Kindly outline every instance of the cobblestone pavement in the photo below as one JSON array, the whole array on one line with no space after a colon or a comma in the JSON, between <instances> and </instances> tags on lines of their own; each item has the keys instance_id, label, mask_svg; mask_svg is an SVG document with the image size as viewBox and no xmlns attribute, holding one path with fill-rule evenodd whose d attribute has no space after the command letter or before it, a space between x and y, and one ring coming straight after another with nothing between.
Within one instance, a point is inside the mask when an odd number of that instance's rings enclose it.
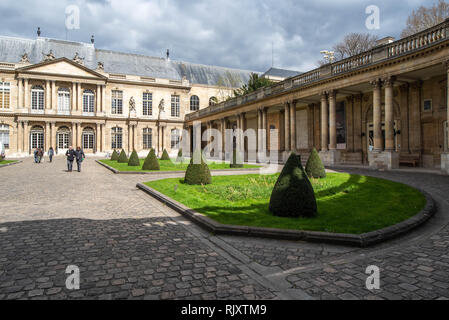
<instances>
[{"instance_id":1,"label":"cobblestone pavement","mask_svg":"<svg viewBox=\"0 0 449 320\"><path fill-rule=\"evenodd\" d=\"M382 177L416 186L432 193L439 206L439 212L427 225L404 237L369 249L359 249L340 246L210 235L153 199L135 188L136 183L159 178L161 176L114 175L91 160L86 160L83 173L64 172L64 160L36 165L29 158L21 164L1 169L0 200L0 299L277 299L434 299L449 298L449 177L428 174L397 172L385 173L363 170L344 170ZM381 268L381 290L367 291L365 270L370 264ZM80 267L81 279L80 290L70 291L65 288L66 269L70 264Z\"/></svg>"}]
</instances>

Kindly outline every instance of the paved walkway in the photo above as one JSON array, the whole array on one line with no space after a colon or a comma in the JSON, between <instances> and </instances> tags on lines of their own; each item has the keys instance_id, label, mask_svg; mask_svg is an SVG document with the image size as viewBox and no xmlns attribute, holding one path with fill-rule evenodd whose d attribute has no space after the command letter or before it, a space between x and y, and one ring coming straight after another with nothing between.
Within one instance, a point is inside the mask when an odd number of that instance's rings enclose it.
<instances>
[{"instance_id":1,"label":"paved walkway","mask_svg":"<svg viewBox=\"0 0 449 320\"><path fill-rule=\"evenodd\" d=\"M356 299L428 299L449 298L449 177L414 173L380 173L357 169L353 171L385 177L420 187L432 193L440 206L437 216L426 226L406 237L369 249L362 249L297 242L212 236L135 188L136 183L158 178L157 176L126 175L114 175L90 159L86 161L83 173L66 173L64 159L38 165L28 159L20 164L0 169L0 299L62 299L69 298L84 299ZM365 270L370 264L381 267L381 290L371 292L365 288ZM65 270L70 264L80 267L81 290L70 291L65 288L66 277Z\"/></svg>"}]
</instances>

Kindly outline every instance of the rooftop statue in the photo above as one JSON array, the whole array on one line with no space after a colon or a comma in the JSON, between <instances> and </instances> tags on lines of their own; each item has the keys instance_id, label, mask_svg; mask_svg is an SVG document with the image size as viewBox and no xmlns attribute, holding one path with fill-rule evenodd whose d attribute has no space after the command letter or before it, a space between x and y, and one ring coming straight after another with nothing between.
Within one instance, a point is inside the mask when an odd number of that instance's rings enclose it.
<instances>
[{"instance_id":1,"label":"rooftop statue","mask_svg":"<svg viewBox=\"0 0 449 320\"><path fill-rule=\"evenodd\" d=\"M51 51L47 54L46 54L42 52L42 53L44 57L43 56L43 61L50 61L55 59L55 55L54 55L52 50L49 50Z\"/></svg>"}]
</instances>

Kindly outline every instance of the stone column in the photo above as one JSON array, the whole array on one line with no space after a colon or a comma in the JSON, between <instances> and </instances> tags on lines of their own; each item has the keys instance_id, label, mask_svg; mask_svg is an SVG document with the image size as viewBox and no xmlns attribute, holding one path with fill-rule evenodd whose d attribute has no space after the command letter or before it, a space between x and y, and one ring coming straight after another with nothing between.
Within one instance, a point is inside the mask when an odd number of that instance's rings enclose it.
<instances>
[{"instance_id":1,"label":"stone column","mask_svg":"<svg viewBox=\"0 0 449 320\"><path fill-rule=\"evenodd\" d=\"M101 148L101 125L102 124L98 123L96 125L96 133L95 137L96 147L95 153L98 154L100 152Z\"/></svg>"},{"instance_id":2,"label":"stone column","mask_svg":"<svg viewBox=\"0 0 449 320\"><path fill-rule=\"evenodd\" d=\"M23 141L24 150L23 151L27 154L29 154L30 150L30 138L29 134L28 121L23 121L24 130Z\"/></svg>"},{"instance_id":3,"label":"stone column","mask_svg":"<svg viewBox=\"0 0 449 320\"><path fill-rule=\"evenodd\" d=\"M268 139L269 135L268 130L268 108L263 108L262 113L262 119L263 137L262 144L263 142L263 147L265 154L267 154L268 148Z\"/></svg>"},{"instance_id":4,"label":"stone column","mask_svg":"<svg viewBox=\"0 0 449 320\"><path fill-rule=\"evenodd\" d=\"M257 149L256 153L259 154L262 150L262 140L263 136L262 131L263 131L262 120L262 113L261 109L257 109Z\"/></svg>"},{"instance_id":5,"label":"stone column","mask_svg":"<svg viewBox=\"0 0 449 320\"><path fill-rule=\"evenodd\" d=\"M46 81L45 96L45 109L49 110L50 108L51 110L51 88L50 81L48 80Z\"/></svg>"},{"instance_id":6,"label":"stone column","mask_svg":"<svg viewBox=\"0 0 449 320\"><path fill-rule=\"evenodd\" d=\"M247 158L245 156L246 149L245 146L245 140L246 122L246 113L241 113L240 117L241 125L240 130L241 128L241 135L240 139L241 146L241 150L243 154L243 159Z\"/></svg>"},{"instance_id":7,"label":"stone column","mask_svg":"<svg viewBox=\"0 0 449 320\"><path fill-rule=\"evenodd\" d=\"M77 100L77 96L76 83L72 83L72 88L71 105L71 110L72 112L76 110Z\"/></svg>"},{"instance_id":8,"label":"stone column","mask_svg":"<svg viewBox=\"0 0 449 320\"><path fill-rule=\"evenodd\" d=\"M81 83L77 83L77 106L76 111L80 112L81 111L82 113L82 92Z\"/></svg>"},{"instance_id":9,"label":"stone column","mask_svg":"<svg viewBox=\"0 0 449 320\"><path fill-rule=\"evenodd\" d=\"M441 154L441 168L444 174L449 174L449 150L446 150L445 153ZM447 73L447 92L449 98L449 59L445 64L446 69ZM449 144L449 100L448 98L446 102L447 104L447 119L448 131L448 135L446 138ZM444 141L446 139L443 139L443 143ZM443 130L445 129L444 127Z\"/></svg>"},{"instance_id":10,"label":"stone column","mask_svg":"<svg viewBox=\"0 0 449 320\"><path fill-rule=\"evenodd\" d=\"M297 137L296 118L296 101L294 101L290 103L290 137L291 145L290 149L295 152L297 149Z\"/></svg>"},{"instance_id":11,"label":"stone column","mask_svg":"<svg viewBox=\"0 0 449 320\"><path fill-rule=\"evenodd\" d=\"M284 125L285 135L284 133L285 141L285 150L288 154L291 149L290 134L291 136L290 122L291 118L290 109L290 103L288 102L284 104Z\"/></svg>"},{"instance_id":12,"label":"stone column","mask_svg":"<svg viewBox=\"0 0 449 320\"><path fill-rule=\"evenodd\" d=\"M329 135L328 126L328 110L327 93L323 92L321 96L321 149L323 152L328 151L328 145L329 147L328 138L328 133Z\"/></svg>"},{"instance_id":13,"label":"stone column","mask_svg":"<svg viewBox=\"0 0 449 320\"><path fill-rule=\"evenodd\" d=\"M329 93L329 136L330 140L329 144L329 148L331 151L337 149L337 143L336 122L336 91L332 89Z\"/></svg>"},{"instance_id":14,"label":"stone column","mask_svg":"<svg viewBox=\"0 0 449 320\"><path fill-rule=\"evenodd\" d=\"M140 148L139 149L137 137L138 131L138 127L139 126L135 125L133 127L133 149L137 152L138 152Z\"/></svg>"},{"instance_id":15,"label":"stone column","mask_svg":"<svg viewBox=\"0 0 449 320\"><path fill-rule=\"evenodd\" d=\"M50 141L51 145L55 150L56 146L56 123L54 122L52 122L50 123L51 127L51 136Z\"/></svg>"},{"instance_id":16,"label":"stone column","mask_svg":"<svg viewBox=\"0 0 449 320\"><path fill-rule=\"evenodd\" d=\"M132 152L132 125L128 124L127 137L127 147L128 153Z\"/></svg>"},{"instance_id":17,"label":"stone column","mask_svg":"<svg viewBox=\"0 0 449 320\"><path fill-rule=\"evenodd\" d=\"M51 137L50 128L50 124L51 123L47 122L45 124L45 139L44 152L48 151L48 149L50 148L51 140L50 142Z\"/></svg>"},{"instance_id":18,"label":"stone column","mask_svg":"<svg viewBox=\"0 0 449 320\"><path fill-rule=\"evenodd\" d=\"M96 95L96 99L95 112L96 114L100 112L101 112L101 86L99 85L97 85Z\"/></svg>"},{"instance_id":19,"label":"stone column","mask_svg":"<svg viewBox=\"0 0 449 320\"><path fill-rule=\"evenodd\" d=\"M77 140L76 142L77 137L77 133L76 128L77 126L75 122L72 122L72 143L71 141L72 147L76 148Z\"/></svg>"},{"instance_id":20,"label":"stone column","mask_svg":"<svg viewBox=\"0 0 449 320\"><path fill-rule=\"evenodd\" d=\"M393 94L394 78L390 78L385 81L385 151L395 151L394 130L394 113L393 98Z\"/></svg>"},{"instance_id":21,"label":"stone column","mask_svg":"<svg viewBox=\"0 0 449 320\"><path fill-rule=\"evenodd\" d=\"M221 120L221 128L222 140L221 153L222 151L221 157L224 161L225 160L226 146L227 141L226 140L226 119L224 118L222 119Z\"/></svg>"},{"instance_id":22,"label":"stone column","mask_svg":"<svg viewBox=\"0 0 449 320\"><path fill-rule=\"evenodd\" d=\"M78 146L82 148L83 147L82 144L82 132L81 123L77 123L77 148Z\"/></svg>"},{"instance_id":23,"label":"stone column","mask_svg":"<svg viewBox=\"0 0 449 320\"><path fill-rule=\"evenodd\" d=\"M56 83L55 81L51 81L51 87L52 92L51 96L51 105L53 110L57 110L57 96L56 87Z\"/></svg>"},{"instance_id":24,"label":"stone column","mask_svg":"<svg viewBox=\"0 0 449 320\"><path fill-rule=\"evenodd\" d=\"M101 104L101 112L105 112L106 108L106 85L101 86L102 90L100 91L102 91Z\"/></svg>"},{"instance_id":25,"label":"stone column","mask_svg":"<svg viewBox=\"0 0 449 320\"><path fill-rule=\"evenodd\" d=\"M30 99L29 101L30 90L29 85L29 81L28 79L24 79L24 108L30 110L31 108Z\"/></svg>"},{"instance_id":26,"label":"stone column","mask_svg":"<svg viewBox=\"0 0 449 320\"><path fill-rule=\"evenodd\" d=\"M17 133L18 131L17 140L17 151L19 154L22 153L23 147L23 125L21 120L17 121Z\"/></svg>"},{"instance_id":27,"label":"stone column","mask_svg":"<svg viewBox=\"0 0 449 320\"><path fill-rule=\"evenodd\" d=\"M374 142L374 151L380 152L383 151L382 123L381 95L382 81L380 80L376 80L371 82L373 86L373 120Z\"/></svg>"},{"instance_id":28,"label":"stone column","mask_svg":"<svg viewBox=\"0 0 449 320\"><path fill-rule=\"evenodd\" d=\"M101 152L105 152L107 150L106 143L106 126L105 124L101 124Z\"/></svg>"},{"instance_id":29,"label":"stone column","mask_svg":"<svg viewBox=\"0 0 449 320\"><path fill-rule=\"evenodd\" d=\"M24 98L23 93L23 79L19 78L18 81L18 108L20 109L24 108Z\"/></svg>"}]
</instances>

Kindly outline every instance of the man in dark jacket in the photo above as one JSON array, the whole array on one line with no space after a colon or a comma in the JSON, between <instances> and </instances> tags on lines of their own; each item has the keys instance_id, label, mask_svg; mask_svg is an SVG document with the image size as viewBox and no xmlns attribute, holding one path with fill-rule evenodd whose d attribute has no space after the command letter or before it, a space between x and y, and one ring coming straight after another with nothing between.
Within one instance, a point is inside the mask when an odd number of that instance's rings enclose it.
<instances>
[{"instance_id":1,"label":"man in dark jacket","mask_svg":"<svg viewBox=\"0 0 449 320\"><path fill-rule=\"evenodd\" d=\"M76 157L77 167L78 172L81 172L81 167L82 163L85 158L85 155L83 151L80 147L77 147L76 153Z\"/></svg>"},{"instance_id":2,"label":"man in dark jacket","mask_svg":"<svg viewBox=\"0 0 449 320\"><path fill-rule=\"evenodd\" d=\"M66 153L67 160L68 172L72 172L73 166L73 161L75 160L76 156L76 151L72 149L74 148L71 146L70 146Z\"/></svg>"}]
</instances>

